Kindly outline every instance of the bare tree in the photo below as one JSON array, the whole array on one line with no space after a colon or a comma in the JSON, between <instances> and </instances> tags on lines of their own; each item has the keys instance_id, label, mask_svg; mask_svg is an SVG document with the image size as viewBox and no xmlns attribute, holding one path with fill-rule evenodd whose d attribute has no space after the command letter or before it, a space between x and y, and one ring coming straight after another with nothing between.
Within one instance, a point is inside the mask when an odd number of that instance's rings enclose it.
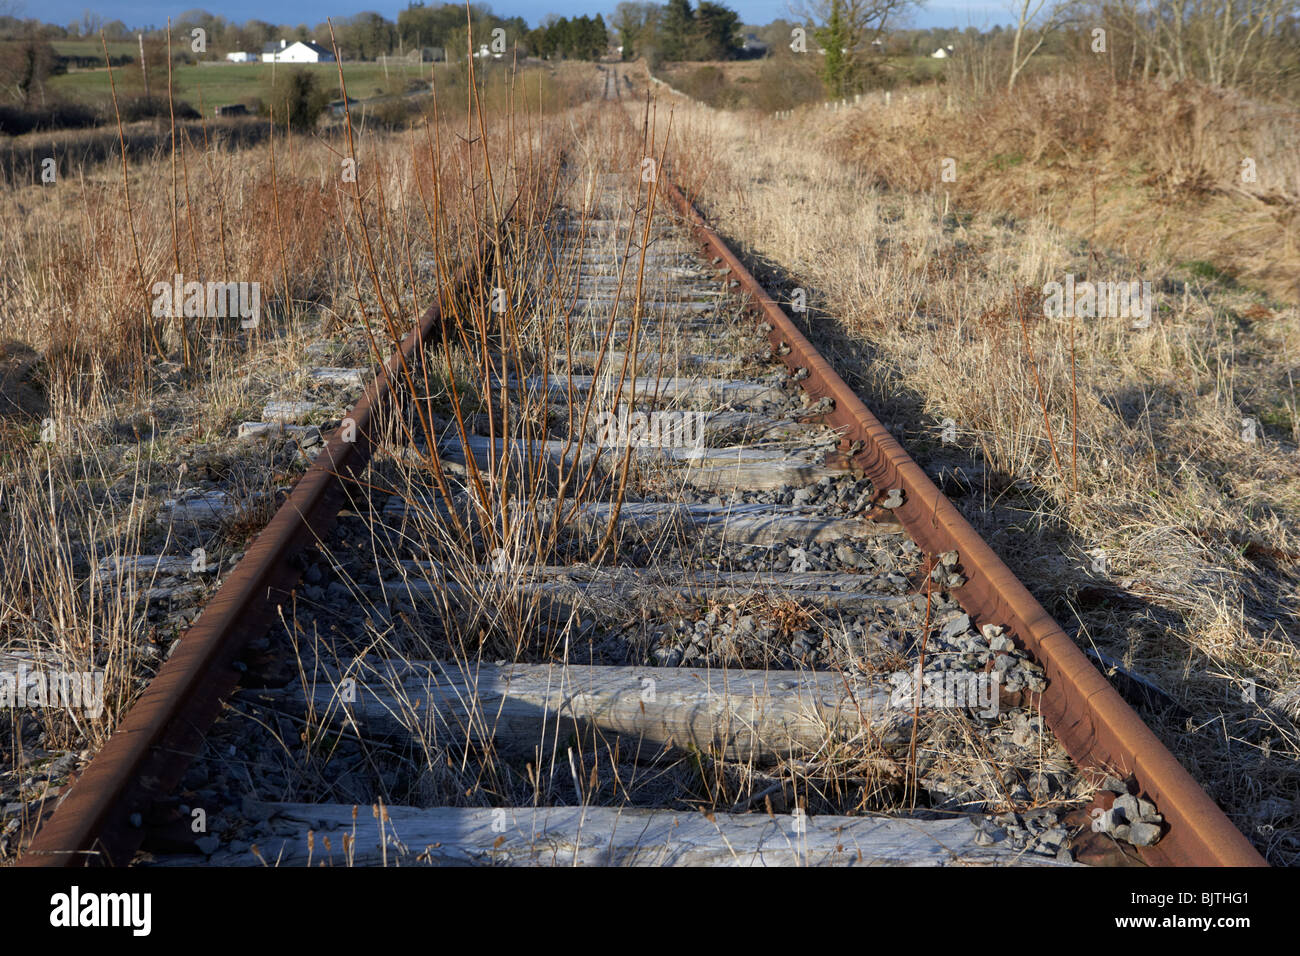
<instances>
[{"instance_id":1,"label":"bare tree","mask_svg":"<svg viewBox=\"0 0 1300 956\"><path fill-rule=\"evenodd\" d=\"M84 37L92 37L97 35L102 28L104 22L102 16L87 8L83 10L82 17L80 23L80 34Z\"/></svg>"},{"instance_id":2,"label":"bare tree","mask_svg":"<svg viewBox=\"0 0 1300 956\"><path fill-rule=\"evenodd\" d=\"M1295 10L1294 0L1159 0L1152 4L1147 20L1154 34L1153 43L1161 71L1182 80L1195 75L1216 87L1236 85L1241 79L1244 69Z\"/></svg>"},{"instance_id":3,"label":"bare tree","mask_svg":"<svg viewBox=\"0 0 1300 956\"><path fill-rule=\"evenodd\" d=\"M1016 9L1017 21L1013 38L1010 67L1007 89L1012 90L1018 77L1030 60L1042 46L1050 34L1071 21L1071 4L1067 1L1054 3L1052 7L1047 7L1048 0L1019 0Z\"/></svg>"},{"instance_id":4,"label":"bare tree","mask_svg":"<svg viewBox=\"0 0 1300 956\"><path fill-rule=\"evenodd\" d=\"M1090 21L1120 32L1129 58L1128 71L1131 76L1140 70L1144 78L1153 74L1179 81L1196 79L1220 88L1263 80L1288 67L1288 44L1294 44L1286 30L1296 10L1295 0L1092 0L1087 9Z\"/></svg>"}]
</instances>

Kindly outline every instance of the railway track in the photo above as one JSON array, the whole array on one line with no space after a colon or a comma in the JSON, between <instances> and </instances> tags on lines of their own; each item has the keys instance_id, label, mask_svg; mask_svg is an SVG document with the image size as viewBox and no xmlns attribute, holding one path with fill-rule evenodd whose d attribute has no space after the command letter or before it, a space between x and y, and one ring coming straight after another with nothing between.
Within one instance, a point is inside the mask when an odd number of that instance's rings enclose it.
<instances>
[{"instance_id":1,"label":"railway track","mask_svg":"<svg viewBox=\"0 0 1300 956\"><path fill-rule=\"evenodd\" d=\"M329 366L318 373L367 388L89 768L71 787L19 862L29 865L403 865L438 863L719 865L872 863L904 865L1261 864L1259 856L851 391L671 181L649 105L630 118L615 69L603 70L603 112L578 132L554 206L541 222L516 225L468 315L434 306L382 370ZM123 567L156 567L165 556L135 555Z\"/></svg>"}]
</instances>

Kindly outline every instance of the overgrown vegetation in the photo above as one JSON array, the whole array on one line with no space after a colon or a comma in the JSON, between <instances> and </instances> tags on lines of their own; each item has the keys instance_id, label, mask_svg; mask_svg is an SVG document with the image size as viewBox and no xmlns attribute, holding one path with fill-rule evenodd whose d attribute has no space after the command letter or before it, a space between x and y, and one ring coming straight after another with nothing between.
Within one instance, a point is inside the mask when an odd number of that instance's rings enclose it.
<instances>
[{"instance_id":1,"label":"overgrown vegetation","mask_svg":"<svg viewBox=\"0 0 1300 956\"><path fill-rule=\"evenodd\" d=\"M1118 82L1098 71L1023 79L1014 89L966 99L942 89L870 97L858 108L831 114L812 110L775 121L677 104L677 169L771 287L807 294L809 335L1084 649L1096 649L1159 685L1176 704L1140 714L1266 856L1280 864L1300 862L1300 819L1293 798L1300 781L1300 603L1300 374L1300 289L1296 287L1296 113L1194 83ZM1069 274L1083 280L1147 280L1156 296L1153 322L1044 317L1042 286ZM1256 158L1257 182L1241 182L1241 156ZM955 158L956 181L944 179L944 157Z\"/></svg>"},{"instance_id":2,"label":"overgrown vegetation","mask_svg":"<svg viewBox=\"0 0 1300 956\"><path fill-rule=\"evenodd\" d=\"M105 709L94 716L55 708L0 711L0 789L22 797L25 827L34 822L56 781L39 769L51 750L92 755L163 660L184 621L151 612L150 583L110 574L115 557L203 548L222 567L265 522L276 487L296 477L292 459L231 442L238 423L256 418L271 389L294 381L306 341L332 325L370 327L375 348L386 354L442 287L442 266L474 255L486 222L551 162L525 152L543 134L535 113L573 101L573 89L592 82L563 73L545 78L497 75L474 85L485 92L470 115L484 142L472 152L454 147L468 117L444 107L439 120L427 99L416 130L394 134L360 122L343 136L309 137L292 133L279 110L273 132L265 120L246 121L265 135L233 150L203 126L175 126L175 148L64 169L54 182L22 183L0 195L0 256L12 266L0 288L0 310L9 317L0 346L0 447L4 448L0 483L0 655L30 654L52 666L104 673ZM263 319L253 330L226 319L160 314L154 306L154 284L176 275L260 284ZM242 505L214 531L154 521L163 498L180 488L218 480ZM481 155L494 157L493 203L483 206ZM0 856L13 852L17 838L6 828ZM354 160L355 179L342 175L339 156ZM530 126L512 126L515 110L531 112Z\"/></svg>"},{"instance_id":3,"label":"overgrown vegetation","mask_svg":"<svg viewBox=\"0 0 1300 956\"><path fill-rule=\"evenodd\" d=\"M1300 256L1294 238L1300 204L1300 165L1297 161L1296 110L1252 100L1237 92L1210 89L1199 83L1117 82L1098 69L1067 74L1043 75L1021 83L1013 93L963 94L961 89L898 93L889 105L875 95L835 123L833 137L880 185L913 193L942 189L955 207L1020 216L1042 216L1073 233L1149 260L1202 260L1286 301L1300 301ZM945 160L951 160L950 177L944 178Z\"/></svg>"},{"instance_id":4,"label":"overgrown vegetation","mask_svg":"<svg viewBox=\"0 0 1300 956\"><path fill-rule=\"evenodd\" d=\"M272 116L277 115L295 131L308 131L315 127L318 118L330 102L330 93L323 87L317 74L301 69L287 69L277 77L268 96L268 101L263 108Z\"/></svg>"}]
</instances>

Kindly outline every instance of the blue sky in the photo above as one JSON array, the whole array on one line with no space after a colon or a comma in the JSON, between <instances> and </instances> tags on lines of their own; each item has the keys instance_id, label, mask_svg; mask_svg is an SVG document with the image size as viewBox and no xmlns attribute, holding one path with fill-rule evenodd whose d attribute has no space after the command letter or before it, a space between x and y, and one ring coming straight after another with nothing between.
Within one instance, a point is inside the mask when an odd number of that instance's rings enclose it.
<instances>
[{"instance_id":1,"label":"blue sky","mask_svg":"<svg viewBox=\"0 0 1300 956\"><path fill-rule=\"evenodd\" d=\"M206 9L236 21L254 18L291 24L304 22L312 26L330 16L345 16L364 10L375 10L393 20L407 0L355 0L325 5L309 0L278 0L271 2L252 0L225 0L209 3L182 1L175 4L80 0L27 0L20 15L63 25L79 19L87 7L107 20L122 20L130 26L163 25L168 17L190 9ZM988 26L1010 20L1008 5L982 0L945 0L944 6L934 3L911 15L911 25L919 27L958 26ZM497 0L490 3L495 12L508 17L520 15L533 26L548 13L571 15L612 11L618 0ZM786 0L733 0L727 4L737 10L744 22L763 24L779 17L790 17Z\"/></svg>"}]
</instances>

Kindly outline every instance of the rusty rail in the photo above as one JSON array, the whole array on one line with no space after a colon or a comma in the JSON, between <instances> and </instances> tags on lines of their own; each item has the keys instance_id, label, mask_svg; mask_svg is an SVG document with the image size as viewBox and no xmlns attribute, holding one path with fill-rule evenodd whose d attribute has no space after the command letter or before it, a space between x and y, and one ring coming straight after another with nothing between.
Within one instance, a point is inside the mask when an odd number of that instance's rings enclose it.
<instances>
[{"instance_id":1,"label":"rusty rail","mask_svg":"<svg viewBox=\"0 0 1300 956\"><path fill-rule=\"evenodd\" d=\"M355 441L349 441L342 427L335 434L184 635L176 649L123 718L102 749L64 793L52 815L41 824L18 866L122 865L128 863L144 837L153 806L180 782L206 731L220 712L222 702L237 686L236 658L249 640L267 631L301 575L293 558L324 537L347 498L347 484L360 476L369 460L385 414L396 409L395 386L417 359L419 350L442 326L441 296L407 335L346 418L355 424ZM459 288L468 281L469 269L462 267L446 288Z\"/></svg>"},{"instance_id":2,"label":"rusty rail","mask_svg":"<svg viewBox=\"0 0 1300 956\"><path fill-rule=\"evenodd\" d=\"M662 170L660 186L710 255L720 257L760 315L770 323L769 339L788 368L808 370L802 385L814 401L827 396L835 402L826 422L842 431L842 447L879 489L902 489L905 502L893 511L920 547L931 553L956 550L968 580L957 595L974 620L1001 623L1045 667L1050 683L1040 705L1047 722L1079 765L1111 767L1136 776L1140 790L1154 800L1169 824L1169 832L1157 846L1143 851L1144 859L1155 864L1260 866L1263 859L1169 752L800 331ZM40 866L128 862L144 834L143 826L154 802L176 785L226 695L236 687L235 658L248 640L266 628L299 576L289 559L325 534L344 498L346 480L358 476L369 459L378 416L392 394L392 382L441 322L440 306L435 302L349 415L358 426L355 443L336 434L208 605L104 747L66 793L51 817L40 828L19 865Z\"/></svg>"},{"instance_id":3,"label":"rusty rail","mask_svg":"<svg viewBox=\"0 0 1300 956\"><path fill-rule=\"evenodd\" d=\"M1263 858L1100 673L948 499L814 347L668 176L662 172L660 186L711 257L720 257L771 329L767 337L784 364L792 370L808 369L802 386L814 401L828 396L835 402L826 422L842 431L841 448L847 451L857 442L862 442L852 460L879 489L902 489L905 503L893 511L919 546L931 554L957 550L967 583L955 593L973 621L1000 624L1044 666L1050 682L1041 702L1042 716L1080 766L1111 767L1134 775L1141 791L1154 801L1170 826L1168 834L1154 847L1142 850L1143 860L1156 865L1265 866Z\"/></svg>"}]
</instances>

